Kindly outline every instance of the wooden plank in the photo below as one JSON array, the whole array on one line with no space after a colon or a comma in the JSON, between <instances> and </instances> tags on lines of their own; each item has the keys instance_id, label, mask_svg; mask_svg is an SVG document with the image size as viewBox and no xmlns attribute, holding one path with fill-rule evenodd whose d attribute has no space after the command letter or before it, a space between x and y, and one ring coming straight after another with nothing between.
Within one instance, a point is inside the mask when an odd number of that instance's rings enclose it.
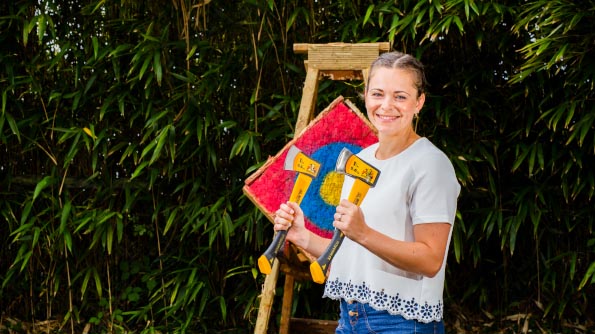
<instances>
[{"instance_id":1,"label":"wooden plank","mask_svg":"<svg viewBox=\"0 0 595 334\"><path fill-rule=\"evenodd\" d=\"M293 46L293 51L297 54L307 54L309 49L308 49L310 44L306 43L294 43ZM357 43L360 44L364 44L377 45L377 46L379 53L386 52L390 50L390 42L380 42L376 43ZM348 43L330 43L326 44L315 44L318 45L341 45L350 44Z\"/></svg>"},{"instance_id":2,"label":"wooden plank","mask_svg":"<svg viewBox=\"0 0 595 334\"><path fill-rule=\"evenodd\" d=\"M278 277L280 266L279 261L275 261L273 264L272 270L270 274L266 276L261 295L261 300L259 306L258 314L254 333L257 334L266 334L267 332L269 320L274 298L276 285Z\"/></svg>"},{"instance_id":3,"label":"wooden plank","mask_svg":"<svg viewBox=\"0 0 595 334\"><path fill-rule=\"evenodd\" d=\"M287 274L285 277L285 281L283 293L282 307L281 311L280 330L279 334L289 334L290 322L291 312L294 290L294 276Z\"/></svg>"},{"instance_id":4,"label":"wooden plank","mask_svg":"<svg viewBox=\"0 0 595 334\"><path fill-rule=\"evenodd\" d=\"M299 333L318 334L334 334L338 323L337 321L327 320L306 319L302 318L291 318L290 325L290 333L299 334Z\"/></svg>"},{"instance_id":5,"label":"wooden plank","mask_svg":"<svg viewBox=\"0 0 595 334\"><path fill-rule=\"evenodd\" d=\"M308 48L308 68L316 68L324 70L361 70L369 67L372 62L379 56L378 45L360 44L328 45L320 45L310 44Z\"/></svg>"},{"instance_id":6,"label":"wooden plank","mask_svg":"<svg viewBox=\"0 0 595 334\"><path fill-rule=\"evenodd\" d=\"M336 81L363 80L362 70L321 70L320 77Z\"/></svg>"},{"instance_id":7,"label":"wooden plank","mask_svg":"<svg viewBox=\"0 0 595 334\"><path fill-rule=\"evenodd\" d=\"M368 84L368 80L369 70L368 68L363 70L362 69L362 73L364 84L366 85Z\"/></svg>"},{"instance_id":8,"label":"wooden plank","mask_svg":"<svg viewBox=\"0 0 595 334\"><path fill-rule=\"evenodd\" d=\"M295 134L298 135L305 129L308 123L312 120L314 112L315 104L317 97L317 93L319 81L318 79L319 71L317 68L309 67L307 73L302 96L298 117L296 124Z\"/></svg>"}]
</instances>

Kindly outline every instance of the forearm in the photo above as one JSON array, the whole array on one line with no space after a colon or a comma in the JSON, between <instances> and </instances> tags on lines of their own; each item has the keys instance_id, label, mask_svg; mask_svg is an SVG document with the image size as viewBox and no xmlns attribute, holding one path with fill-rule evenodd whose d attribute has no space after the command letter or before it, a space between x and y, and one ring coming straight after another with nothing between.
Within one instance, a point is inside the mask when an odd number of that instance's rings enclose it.
<instances>
[{"instance_id":1,"label":"forearm","mask_svg":"<svg viewBox=\"0 0 595 334\"><path fill-rule=\"evenodd\" d=\"M330 239L325 238L318 235L308 230L307 230L298 237L294 238L294 240L290 240L297 246L303 249L310 254L315 257L321 256L326 249L330 243Z\"/></svg>"},{"instance_id":2,"label":"forearm","mask_svg":"<svg viewBox=\"0 0 595 334\"><path fill-rule=\"evenodd\" d=\"M372 229L370 229L365 236L356 241L380 258L394 266L406 271L430 277L435 276L439 271L443 262L446 244L444 237L440 238L438 242L416 241L407 242L393 239L386 235ZM443 229L442 234L450 227L446 225L439 227Z\"/></svg>"}]
</instances>

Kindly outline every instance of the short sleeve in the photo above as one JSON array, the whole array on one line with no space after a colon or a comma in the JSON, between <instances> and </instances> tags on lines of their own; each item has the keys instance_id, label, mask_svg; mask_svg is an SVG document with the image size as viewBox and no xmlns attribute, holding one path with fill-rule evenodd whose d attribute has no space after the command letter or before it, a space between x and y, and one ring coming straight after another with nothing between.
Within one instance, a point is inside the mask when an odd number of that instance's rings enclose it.
<instances>
[{"instance_id":1,"label":"short sleeve","mask_svg":"<svg viewBox=\"0 0 595 334\"><path fill-rule=\"evenodd\" d=\"M413 170L414 176L414 180L411 185L410 194L410 212L413 224L430 223L436 223L440 222L453 224L456 214L457 200L460 190L460 186L457 180L452 164L448 159L446 155L440 151L436 151L429 154L424 154L422 159L417 160Z\"/></svg>"}]
</instances>

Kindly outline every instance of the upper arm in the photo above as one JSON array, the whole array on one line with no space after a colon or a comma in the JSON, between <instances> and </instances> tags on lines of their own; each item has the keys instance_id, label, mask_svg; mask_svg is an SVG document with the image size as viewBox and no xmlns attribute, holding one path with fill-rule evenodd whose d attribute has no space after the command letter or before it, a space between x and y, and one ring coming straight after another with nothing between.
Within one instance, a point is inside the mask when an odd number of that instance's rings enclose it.
<instances>
[{"instance_id":1,"label":"upper arm","mask_svg":"<svg viewBox=\"0 0 595 334\"><path fill-rule=\"evenodd\" d=\"M430 266L436 274L441 268L446 253L447 245L449 241L450 231L452 225L448 223L424 223L414 225L413 231L414 233L415 242L420 243L427 247L429 252L429 256L427 260L432 264Z\"/></svg>"}]
</instances>

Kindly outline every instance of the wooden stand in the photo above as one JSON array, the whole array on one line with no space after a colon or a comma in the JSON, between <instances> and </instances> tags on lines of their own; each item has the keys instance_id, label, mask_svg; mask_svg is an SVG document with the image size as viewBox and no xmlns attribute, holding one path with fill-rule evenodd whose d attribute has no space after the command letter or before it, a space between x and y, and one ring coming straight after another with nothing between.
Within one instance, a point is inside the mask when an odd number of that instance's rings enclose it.
<instances>
[{"instance_id":1,"label":"wooden stand","mask_svg":"<svg viewBox=\"0 0 595 334\"><path fill-rule=\"evenodd\" d=\"M362 43L354 44L340 43L318 44L294 44L293 51L299 54L307 54L308 59L304 61L307 73L295 130L296 135L300 134L314 117L314 112L317 96L319 81L325 78L338 81L353 80L362 80L367 81L369 65L376 59L380 53L389 51L391 45L387 42L381 43ZM265 278L254 334L266 334L272 307L279 271L285 272L285 280L282 305L279 334L302 333L310 333L317 334L334 333L338 322L323 320L291 318L291 308L293 300L295 278L310 280L309 263L312 256L290 244L286 260L274 262L272 272Z\"/></svg>"}]
</instances>

